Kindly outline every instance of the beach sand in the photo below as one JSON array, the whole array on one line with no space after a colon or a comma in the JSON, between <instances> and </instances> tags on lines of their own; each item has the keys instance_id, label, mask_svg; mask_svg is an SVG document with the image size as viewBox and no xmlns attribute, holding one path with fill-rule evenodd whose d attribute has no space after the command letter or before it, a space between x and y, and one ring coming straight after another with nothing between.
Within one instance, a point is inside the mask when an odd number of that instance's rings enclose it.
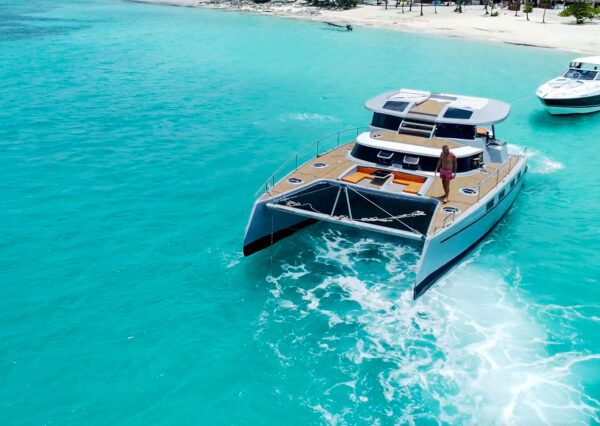
<instances>
[{"instance_id":1,"label":"beach sand","mask_svg":"<svg viewBox=\"0 0 600 426\"><path fill-rule=\"evenodd\" d=\"M384 6L362 5L350 10L328 10L305 6L298 3L278 3L256 4L249 2L212 2L196 0L135 0L141 2L193 7L202 7L252 12L292 18L331 22L405 31L427 33L485 41L492 41L571 51L594 55L600 54L600 20L576 26L573 19L558 17L558 10L546 10L546 23L542 23L543 9L535 9L529 16L530 21L527 21L525 14L521 12L515 18L515 13L506 9L496 9L500 12L498 17L486 16L482 5L464 5L462 14L453 12L455 6L438 6L436 15L432 5L424 5L424 16L420 16L420 4L414 4L411 13L406 6L404 13L391 4L386 11Z\"/></svg>"}]
</instances>

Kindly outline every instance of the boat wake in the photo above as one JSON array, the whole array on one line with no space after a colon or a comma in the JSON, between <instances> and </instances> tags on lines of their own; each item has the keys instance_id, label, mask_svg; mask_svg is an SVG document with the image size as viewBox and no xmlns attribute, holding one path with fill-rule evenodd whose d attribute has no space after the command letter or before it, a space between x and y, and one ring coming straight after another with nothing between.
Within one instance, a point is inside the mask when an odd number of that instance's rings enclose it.
<instances>
[{"instance_id":1,"label":"boat wake","mask_svg":"<svg viewBox=\"0 0 600 426\"><path fill-rule=\"evenodd\" d=\"M530 172L536 174L550 174L561 170L565 168L565 165L552 159L536 150L528 149L527 154L528 161ZM522 151L523 147L513 144L509 144L509 153L516 154Z\"/></svg>"},{"instance_id":2,"label":"boat wake","mask_svg":"<svg viewBox=\"0 0 600 426\"><path fill-rule=\"evenodd\" d=\"M281 121L287 121L291 120L296 121L310 121L331 122L336 122L340 120L330 115L325 115L317 113L304 113L293 113L287 114L281 117Z\"/></svg>"},{"instance_id":3,"label":"boat wake","mask_svg":"<svg viewBox=\"0 0 600 426\"><path fill-rule=\"evenodd\" d=\"M586 394L575 369L598 366L600 355L584 353L557 343L567 338L563 330L550 331L545 325L560 316L565 324L586 315L594 309L537 306L526 302L519 294L520 274L507 257L500 260L483 246L465 262L442 280L422 299L413 302L411 290L418 255L415 249L392 242L369 239L347 240L337 230L326 230L312 243L316 251L300 253L295 263L281 263L279 273L268 278L272 297L266 303L259 327L260 341L266 341L280 361L282 368L302 369L310 383L312 391L298 396L328 424L392 421L402 424L416 424L427 421L455 424L588 424L600 421L600 402ZM598 319L590 315L589 320L597 325ZM496 267L485 264L492 259Z\"/></svg>"}]
</instances>

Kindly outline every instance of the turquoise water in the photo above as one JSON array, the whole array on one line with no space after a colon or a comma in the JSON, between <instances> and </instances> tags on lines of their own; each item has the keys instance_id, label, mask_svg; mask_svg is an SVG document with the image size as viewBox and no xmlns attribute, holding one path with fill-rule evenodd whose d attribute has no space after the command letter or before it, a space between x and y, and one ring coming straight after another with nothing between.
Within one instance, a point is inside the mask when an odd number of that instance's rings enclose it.
<instances>
[{"instance_id":1,"label":"turquoise water","mask_svg":"<svg viewBox=\"0 0 600 426\"><path fill-rule=\"evenodd\" d=\"M330 31L315 23L231 13L97 0L4 0L0 5L0 384L0 425L79 424L596 424L600 423L600 245L598 163L600 115L554 118L542 111L533 94L539 84L560 72L573 54L358 28L352 33ZM330 132L367 123L363 102L374 94L403 86L494 97L509 101L514 107L509 121L498 127L498 134L519 147L529 147L530 171L524 191L502 225L460 266L417 302L409 300L417 255L413 248L389 237L318 225L250 258L241 257L242 238L255 191L276 166L301 147Z\"/></svg>"}]
</instances>

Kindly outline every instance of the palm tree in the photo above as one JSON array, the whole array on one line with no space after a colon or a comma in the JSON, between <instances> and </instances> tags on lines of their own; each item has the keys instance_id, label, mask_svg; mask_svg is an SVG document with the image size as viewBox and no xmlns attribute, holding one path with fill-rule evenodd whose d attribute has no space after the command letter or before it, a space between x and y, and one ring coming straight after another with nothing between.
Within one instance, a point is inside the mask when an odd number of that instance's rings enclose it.
<instances>
[{"instance_id":1,"label":"palm tree","mask_svg":"<svg viewBox=\"0 0 600 426\"><path fill-rule=\"evenodd\" d=\"M529 16L528 16L533 10L532 6L531 5L528 0L525 0L524 8L523 10L526 14L526 18L528 22L529 20Z\"/></svg>"},{"instance_id":2,"label":"palm tree","mask_svg":"<svg viewBox=\"0 0 600 426\"><path fill-rule=\"evenodd\" d=\"M548 2L547 1L543 1L543 18L542 23L545 23L545 16L548 4Z\"/></svg>"}]
</instances>

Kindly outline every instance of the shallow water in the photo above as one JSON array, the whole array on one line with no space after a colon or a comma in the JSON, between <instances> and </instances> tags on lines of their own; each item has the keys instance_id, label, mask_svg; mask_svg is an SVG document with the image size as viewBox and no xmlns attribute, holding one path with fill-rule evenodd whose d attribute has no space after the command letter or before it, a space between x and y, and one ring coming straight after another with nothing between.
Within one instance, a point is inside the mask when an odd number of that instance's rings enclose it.
<instances>
[{"instance_id":1,"label":"shallow water","mask_svg":"<svg viewBox=\"0 0 600 426\"><path fill-rule=\"evenodd\" d=\"M573 54L359 28L352 33L325 30L320 24L233 13L94 0L5 0L0 6L0 306L0 424L323 424L595 424L600 422L600 256L600 186L596 180L600 115L555 118L544 113L533 94L538 85L561 71ZM242 258L241 244L254 193L271 171L299 148L337 129L365 125L370 117L361 105L372 95L402 86L501 98L514 105L510 119L498 127L498 135L530 152L530 170L525 187L508 217L468 259L416 303L410 299L416 249L391 238L327 225L315 226L253 257Z\"/></svg>"}]
</instances>

